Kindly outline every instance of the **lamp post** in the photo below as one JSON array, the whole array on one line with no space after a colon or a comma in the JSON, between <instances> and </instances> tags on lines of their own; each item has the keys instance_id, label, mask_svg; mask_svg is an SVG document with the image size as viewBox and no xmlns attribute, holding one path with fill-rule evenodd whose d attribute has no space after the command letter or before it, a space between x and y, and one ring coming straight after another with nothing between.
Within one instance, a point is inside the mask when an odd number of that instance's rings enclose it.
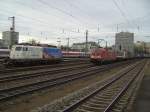
<instances>
[{"instance_id":1,"label":"lamp post","mask_svg":"<svg viewBox=\"0 0 150 112\"><path fill-rule=\"evenodd\" d=\"M88 30L86 30L85 35L86 33L86 37L85 48L85 54L87 54L88 50Z\"/></svg>"},{"instance_id":2,"label":"lamp post","mask_svg":"<svg viewBox=\"0 0 150 112\"><path fill-rule=\"evenodd\" d=\"M69 48L70 38L68 36L67 41L67 50L69 53Z\"/></svg>"},{"instance_id":3,"label":"lamp post","mask_svg":"<svg viewBox=\"0 0 150 112\"><path fill-rule=\"evenodd\" d=\"M98 39L98 44L100 48L100 43L105 40L103 39Z\"/></svg>"}]
</instances>

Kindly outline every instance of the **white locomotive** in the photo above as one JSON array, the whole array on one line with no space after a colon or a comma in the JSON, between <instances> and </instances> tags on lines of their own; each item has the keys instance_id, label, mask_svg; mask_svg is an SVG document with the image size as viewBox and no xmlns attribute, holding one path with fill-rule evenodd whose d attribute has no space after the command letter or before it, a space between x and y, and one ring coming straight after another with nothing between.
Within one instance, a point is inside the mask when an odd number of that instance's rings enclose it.
<instances>
[{"instance_id":1,"label":"white locomotive","mask_svg":"<svg viewBox=\"0 0 150 112\"><path fill-rule=\"evenodd\" d=\"M26 62L41 61L53 61L60 60L62 59L62 55L61 50L57 48L45 47L38 46L22 45L16 45L12 46L12 48L10 52L10 57L9 61L14 62Z\"/></svg>"}]
</instances>

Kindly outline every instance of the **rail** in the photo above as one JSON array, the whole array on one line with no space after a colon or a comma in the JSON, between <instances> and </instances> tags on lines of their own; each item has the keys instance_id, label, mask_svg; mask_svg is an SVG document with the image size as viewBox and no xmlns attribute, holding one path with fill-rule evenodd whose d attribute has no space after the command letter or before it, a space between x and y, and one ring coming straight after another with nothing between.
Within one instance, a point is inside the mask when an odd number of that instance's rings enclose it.
<instances>
[{"instance_id":1,"label":"rail","mask_svg":"<svg viewBox=\"0 0 150 112\"><path fill-rule=\"evenodd\" d=\"M115 77L110 81L90 94L86 96L78 101L77 101L70 106L69 106L61 112L70 112L76 109L79 111L84 111L84 112L88 111L88 108L91 112L92 108L94 110L106 112L110 111L111 107L116 103L119 98L125 91L134 80L141 71L143 68L143 66L139 64L136 65L136 66L134 66L126 71L121 73L119 76ZM106 94L111 95L113 92L114 94L115 89L114 89L112 85L117 81L121 81L119 80L123 78L121 77L126 77L126 74L128 74L133 71L135 72L134 70L136 69L136 70L139 70L137 71L135 76L133 76L131 80L126 84L125 83L125 87L124 85L122 90L121 88L121 91L114 97L113 95L113 98L115 99L111 100L109 98L107 106L105 105L107 104L99 105L99 109L98 107L93 108L95 107L90 107L90 105L96 105L96 106L99 104L94 104L89 101L90 99L93 100L91 99L97 96L95 95L102 94L101 92L104 91L104 96L102 96L103 98ZM130 78L132 76L130 75L126 78ZM137 69L136 68L137 66L141 66ZM104 90L108 88L109 88L109 90ZM86 105L86 102L90 103ZM109 91L110 91L110 93L106 93ZM118 84L117 86L121 84L116 83ZM116 91L118 92L117 89L118 89L117 87ZM95 100L97 100L96 98ZM107 100L106 98L105 100ZM83 108L82 106L83 104ZM111 87L112 86L112 89ZM81 108L78 108L79 107Z\"/></svg>"}]
</instances>

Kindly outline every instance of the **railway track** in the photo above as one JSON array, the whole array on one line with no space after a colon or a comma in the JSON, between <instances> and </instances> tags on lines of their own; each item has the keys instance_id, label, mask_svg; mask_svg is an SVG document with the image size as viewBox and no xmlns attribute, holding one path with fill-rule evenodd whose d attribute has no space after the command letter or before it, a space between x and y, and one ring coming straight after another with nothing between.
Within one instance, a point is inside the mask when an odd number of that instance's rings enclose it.
<instances>
[{"instance_id":1,"label":"railway track","mask_svg":"<svg viewBox=\"0 0 150 112\"><path fill-rule=\"evenodd\" d=\"M23 85L20 85L20 84L14 87L10 87L2 88L0 90L0 101L4 101L14 97L22 95L35 91L50 87L51 87L62 84L78 79L82 78L95 74L99 72L101 72L105 70L107 70L113 67L119 66L123 64L123 61L122 63L118 63L107 65L101 66L97 66L84 69L78 70L75 72L73 73L71 70L69 73L63 72L65 73L57 73L57 77L55 76L56 74L52 76L54 77L47 78L43 80L40 79L37 81L32 80L32 83L28 83L28 84L23 83ZM25 80L24 82L26 82ZM125 65L125 62L124 63ZM43 75L42 76L43 78Z\"/></svg>"},{"instance_id":2,"label":"railway track","mask_svg":"<svg viewBox=\"0 0 150 112\"><path fill-rule=\"evenodd\" d=\"M56 75L56 73L60 73L65 72L72 70L82 69L90 67L92 67L95 65L88 63L80 63L80 65L75 65L63 67L56 68L46 69L45 68L43 69L32 71L34 70L29 71L25 73L23 73L21 74L20 72L16 74L16 72L12 74L13 73L9 74L4 74L0 76L0 84L4 82L14 81L16 80L27 79L31 78L29 79L36 77L36 78L41 76L42 77L46 76L47 75L52 75L52 74Z\"/></svg>"},{"instance_id":3,"label":"railway track","mask_svg":"<svg viewBox=\"0 0 150 112\"><path fill-rule=\"evenodd\" d=\"M24 73L25 72L20 72L16 71L14 73L10 72L12 73L9 73L11 70L11 68L9 72L6 71L6 72L0 75L0 83L13 81L17 80L26 79L30 79L36 77L36 78L42 76L47 76L51 74L54 74L62 72L66 72L71 70L82 69L82 68L85 69L83 68L93 67L94 65L90 63L79 63L77 66L76 64L74 65L70 64L66 66L55 68L51 67L53 68L49 69L46 68L50 66L48 66L43 68L43 66L40 66L41 69L37 70L32 69L32 70L27 71ZM36 69L38 68L40 67L36 67ZM124 64L127 63L126 61ZM14 70L14 69L12 70L13 72ZM20 68L19 70L20 71ZM22 68L21 70L22 71Z\"/></svg>"},{"instance_id":4,"label":"railway track","mask_svg":"<svg viewBox=\"0 0 150 112\"><path fill-rule=\"evenodd\" d=\"M1 59L0 57L0 69L3 68L3 60L5 59Z\"/></svg>"},{"instance_id":5,"label":"railway track","mask_svg":"<svg viewBox=\"0 0 150 112\"><path fill-rule=\"evenodd\" d=\"M68 58L64 57L63 60L64 61L80 61L78 60L83 61L90 61L90 58L88 57L84 57L80 58L74 57L70 58L72 57Z\"/></svg>"},{"instance_id":6,"label":"railway track","mask_svg":"<svg viewBox=\"0 0 150 112\"><path fill-rule=\"evenodd\" d=\"M15 72L19 72L32 70L43 69L52 68L61 67L68 66L72 66L77 64L77 65L81 64L85 64L86 62L86 64L90 62L87 61L77 62L72 61L74 62L70 61L68 62L64 62L56 64L46 65L35 66L23 67L19 67L5 68L0 70L0 74L3 74Z\"/></svg>"},{"instance_id":7,"label":"railway track","mask_svg":"<svg viewBox=\"0 0 150 112\"><path fill-rule=\"evenodd\" d=\"M1 59L0 57L0 62L3 62L4 59Z\"/></svg>"},{"instance_id":8,"label":"railway track","mask_svg":"<svg viewBox=\"0 0 150 112\"><path fill-rule=\"evenodd\" d=\"M93 91L89 94L79 100L75 101L74 102L74 103L67 107L63 110L59 110L62 112L123 112L120 110L124 107L124 103L127 98L125 98L122 100L121 100L122 96L128 94L127 92L131 86L135 86L137 85L133 84L135 80L137 81L141 79L143 76L143 66L145 66L145 64L146 63L142 62L140 63L139 63L120 73L114 77L105 82L102 86L98 88L94 91ZM121 101L122 101L123 102L118 102Z\"/></svg>"},{"instance_id":9,"label":"railway track","mask_svg":"<svg viewBox=\"0 0 150 112\"><path fill-rule=\"evenodd\" d=\"M3 64L4 59L2 58L0 58L0 64Z\"/></svg>"}]
</instances>

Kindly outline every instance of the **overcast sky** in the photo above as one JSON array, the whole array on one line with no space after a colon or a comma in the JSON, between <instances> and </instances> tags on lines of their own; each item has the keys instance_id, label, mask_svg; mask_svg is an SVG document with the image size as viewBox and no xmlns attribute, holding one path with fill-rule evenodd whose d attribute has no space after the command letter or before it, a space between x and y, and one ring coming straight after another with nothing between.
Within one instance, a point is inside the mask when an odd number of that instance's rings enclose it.
<instances>
[{"instance_id":1,"label":"overcast sky","mask_svg":"<svg viewBox=\"0 0 150 112\"><path fill-rule=\"evenodd\" d=\"M60 40L62 44L67 44L67 39L65 38L70 38L71 43L76 42L85 42L85 30L88 29L89 33L89 41L97 41L97 39L103 38L108 41L108 44L112 45L114 42L114 37L117 30L117 24L118 26L118 31L129 31L135 33L135 41L140 40L150 41L150 9L149 11L150 5L150 0L0 0L0 32L8 30L11 25L11 21L7 18L11 16L16 16L16 29L20 34L20 42L29 40L29 39L33 38L40 42L45 43L57 44L57 41Z\"/></svg>"}]
</instances>

